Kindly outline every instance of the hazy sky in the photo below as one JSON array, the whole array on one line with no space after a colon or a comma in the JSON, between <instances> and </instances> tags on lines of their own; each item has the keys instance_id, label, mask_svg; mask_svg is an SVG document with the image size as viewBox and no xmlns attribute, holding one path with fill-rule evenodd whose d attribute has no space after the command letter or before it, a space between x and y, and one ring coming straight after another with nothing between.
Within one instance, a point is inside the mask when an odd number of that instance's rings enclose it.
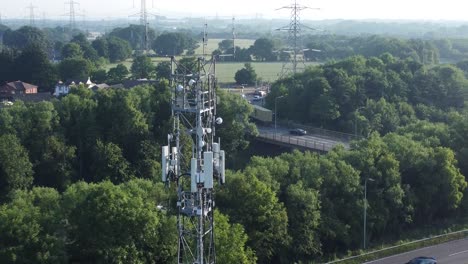
<instances>
[{"instance_id":1,"label":"hazy sky","mask_svg":"<svg viewBox=\"0 0 468 264\"><path fill-rule=\"evenodd\" d=\"M446 0L442 1L428 0L319 0L312 1L308 0L299 0L300 3L307 6L321 8L317 11L311 10L303 11L302 19L413 19L436 20L468 20L468 0ZM293 0L236 0L232 1L220 0L153 0L147 0L147 5L150 12L168 17L195 16L213 17L217 15L221 17L234 15L240 18L253 17L257 14L267 18L277 17L282 18L290 16L288 10L275 11L275 9L292 3ZM67 0L0 0L0 12L3 18L29 18L29 11L26 7L32 3L36 7L35 12L36 18L40 19L44 13L51 18L58 18L69 12L69 5L64 4ZM73 0L80 3L77 12L85 13L88 18L105 18L126 17L139 12L141 0Z\"/></svg>"}]
</instances>

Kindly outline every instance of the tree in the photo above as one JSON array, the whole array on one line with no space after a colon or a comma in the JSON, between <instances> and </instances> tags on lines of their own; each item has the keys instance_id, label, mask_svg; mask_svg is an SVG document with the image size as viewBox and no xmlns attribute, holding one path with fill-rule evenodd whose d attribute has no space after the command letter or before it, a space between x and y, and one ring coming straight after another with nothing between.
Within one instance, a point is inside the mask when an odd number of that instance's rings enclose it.
<instances>
[{"instance_id":1,"label":"tree","mask_svg":"<svg viewBox=\"0 0 468 264\"><path fill-rule=\"evenodd\" d=\"M58 67L59 69L60 76L62 80L70 80L68 79L77 80L87 80L93 70L93 66L91 62L85 59L81 58L70 58L61 61Z\"/></svg>"},{"instance_id":2,"label":"tree","mask_svg":"<svg viewBox=\"0 0 468 264\"><path fill-rule=\"evenodd\" d=\"M256 83L257 79L257 75L255 71L250 63L245 63L243 69L237 71L235 75L235 79L237 84L245 84L252 85Z\"/></svg>"},{"instance_id":3,"label":"tree","mask_svg":"<svg viewBox=\"0 0 468 264\"><path fill-rule=\"evenodd\" d=\"M251 135L256 135L258 132L254 124L249 122L249 116L253 111L252 106L245 100L237 94L223 92L219 91L218 95L220 99L217 109L218 115L223 118L223 123L216 130L217 135L223 139L223 149L230 153L234 153L246 149L249 144L247 138Z\"/></svg>"},{"instance_id":4,"label":"tree","mask_svg":"<svg viewBox=\"0 0 468 264\"><path fill-rule=\"evenodd\" d=\"M143 50L145 49L144 45L146 36L146 29L145 25L129 25L128 27L122 28L114 28L109 34L109 36L119 38L124 40L130 44L131 49L136 50ZM148 27L148 39L149 43L153 43L156 37L156 34L153 28Z\"/></svg>"},{"instance_id":5,"label":"tree","mask_svg":"<svg viewBox=\"0 0 468 264\"><path fill-rule=\"evenodd\" d=\"M60 208L61 204L60 200L60 196L56 190L48 188L35 188L30 191L15 191L12 195L12 202L0 206L0 246L0 262L5 263L63 263L67 262L65 247L64 223Z\"/></svg>"},{"instance_id":6,"label":"tree","mask_svg":"<svg viewBox=\"0 0 468 264\"><path fill-rule=\"evenodd\" d=\"M45 35L40 29L34 27L28 26L24 26L14 31L10 30L5 31L3 38L3 41L5 45L10 47L19 49L21 50L29 46L34 45L41 48L39 49L47 50L50 44Z\"/></svg>"},{"instance_id":7,"label":"tree","mask_svg":"<svg viewBox=\"0 0 468 264\"><path fill-rule=\"evenodd\" d=\"M142 263L148 262L163 263L172 263L176 257L177 245L176 218L157 209L156 205L163 201L154 199L152 190L156 189L161 193L164 189L148 182L134 181L127 184L116 186L109 182L94 184L79 183L71 186L63 195L65 216L69 223L66 230L68 239L74 242L67 245L67 250L71 262Z\"/></svg>"},{"instance_id":8,"label":"tree","mask_svg":"<svg viewBox=\"0 0 468 264\"><path fill-rule=\"evenodd\" d=\"M283 204L279 201L272 189L253 175L244 175L240 173L236 173L226 176L231 180L229 184L217 194L217 202L220 210L228 214L233 222L242 224L244 226L249 239L247 244L256 252L259 263L269 263L275 256L279 255L281 249L289 244L290 238L287 232L288 220L286 211Z\"/></svg>"},{"instance_id":9,"label":"tree","mask_svg":"<svg viewBox=\"0 0 468 264\"><path fill-rule=\"evenodd\" d=\"M32 165L29 160L28 153L21 144L19 140L15 135L0 135L0 162L1 166L0 171L0 200L2 200L12 191L18 189L26 189L32 186L33 176Z\"/></svg>"},{"instance_id":10,"label":"tree","mask_svg":"<svg viewBox=\"0 0 468 264\"><path fill-rule=\"evenodd\" d=\"M109 83L114 84L120 83L124 80L126 79L130 72L128 70L126 66L122 64L118 64L117 66L110 69L109 70L107 74L107 79Z\"/></svg>"},{"instance_id":11,"label":"tree","mask_svg":"<svg viewBox=\"0 0 468 264\"><path fill-rule=\"evenodd\" d=\"M91 73L91 80L96 83L105 83L107 79L107 74L105 69L99 69L101 70L96 70Z\"/></svg>"},{"instance_id":12,"label":"tree","mask_svg":"<svg viewBox=\"0 0 468 264\"><path fill-rule=\"evenodd\" d=\"M274 45L273 41L270 39L264 38L260 38L255 41L253 46L250 48L253 55L257 60L262 61L275 61L277 56L273 53Z\"/></svg>"},{"instance_id":13,"label":"tree","mask_svg":"<svg viewBox=\"0 0 468 264\"><path fill-rule=\"evenodd\" d=\"M173 56L182 54L186 49L193 50L194 48L195 42L188 33L178 32L165 32L158 36L155 40L152 46L155 51L158 55L173 55Z\"/></svg>"},{"instance_id":14,"label":"tree","mask_svg":"<svg viewBox=\"0 0 468 264\"><path fill-rule=\"evenodd\" d=\"M106 180L109 180L116 184L128 181L129 180L134 177L132 172L130 169L130 165L126 159L122 155L122 151L119 146L113 143L103 143L102 141L98 140L94 151L92 168L91 168L94 181L98 182Z\"/></svg>"},{"instance_id":15,"label":"tree","mask_svg":"<svg viewBox=\"0 0 468 264\"><path fill-rule=\"evenodd\" d=\"M16 68L11 66L15 64L15 60L18 56L13 50L5 48L2 48L0 54L0 82L7 82L12 80L13 77L13 79L17 79L19 78L14 78L17 74L15 69Z\"/></svg>"},{"instance_id":16,"label":"tree","mask_svg":"<svg viewBox=\"0 0 468 264\"><path fill-rule=\"evenodd\" d=\"M76 148L65 144L64 139L54 136L49 136L45 141L44 147L38 162L34 167L34 186L40 186L51 187L59 191L64 191L72 182L75 178L75 171L73 167L75 159L75 154Z\"/></svg>"},{"instance_id":17,"label":"tree","mask_svg":"<svg viewBox=\"0 0 468 264\"><path fill-rule=\"evenodd\" d=\"M71 42L63 46L61 53L63 59L72 58L82 58L84 54L79 44L72 42Z\"/></svg>"},{"instance_id":18,"label":"tree","mask_svg":"<svg viewBox=\"0 0 468 264\"><path fill-rule=\"evenodd\" d=\"M131 72L133 77L137 79L144 79L142 78L150 79L154 77L155 73L155 67L152 62L150 58L144 55L139 55L141 56L136 57L133 62L131 68Z\"/></svg>"},{"instance_id":19,"label":"tree","mask_svg":"<svg viewBox=\"0 0 468 264\"><path fill-rule=\"evenodd\" d=\"M156 75L159 79L164 78L168 80L171 78L171 63L169 62L161 62L159 63L158 63L155 69L156 73Z\"/></svg>"},{"instance_id":20,"label":"tree","mask_svg":"<svg viewBox=\"0 0 468 264\"><path fill-rule=\"evenodd\" d=\"M286 199L285 203L288 213L288 220L289 222L288 233L292 238L291 256L287 259L304 260L309 259L316 254L321 252L321 247L318 234L318 228L320 221L320 208L319 193L318 191L304 186L300 180L298 183L290 185L286 190Z\"/></svg>"},{"instance_id":21,"label":"tree","mask_svg":"<svg viewBox=\"0 0 468 264\"><path fill-rule=\"evenodd\" d=\"M132 52L130 44L126 41L122 39L115 37L110 37L107 39L108 47L109 59L112 63L120 61L124 61L126 59L130 57Z\"/></svg>"},{"instance_id":22,"label":"tree","mask_svg":"<svg viewBox=\"0 0 468 264\"><path fill-rule=\"evenodd\" d=\"M35 45L25 47L23 51L16 59L13 66L17 79L34 84L39 86L39 89L45 91L49 91L53 88L56 83L58 78L55 66L51 64L44 50L39 47Z\"/></svg>"},{"instance_id":23,"label":"tree","mask_svg":"<svg viewBox=\"0 0 468 264\"><path fill-rule=\"evenodd\" d=\"M218 43L218 48L222 53L226 53L226 51L233 48L233 45L234 43L232 39L225 39Z\"/></svg>"},{"instance_id":24,"label":"tree","mask_svg":"<svg viewBox=\"0 0 468 264\"><path fill-rule=\"evenodd\" d=\"M252 249L246 246L246 244L248 237L245 233L244 228L239 224L231 224L229 221L229 217L222 214L216 209L213 216L216 220L216 234L215 238L216 258L217 262L229 264L245 264L256 263L256 257Z\"/></svg>"},{"instance_id":25,"label":"tree","mask_svg":"<svg viewBox=\"0 0 468 264\"><path fill-rule=\"evenodd\" d=\"M72 38L71 42L74 43L78 44L83 52L83 57L93 62L97 60L98 58L98 54L97 52L92 46L89 42L86 37L83 33L79 33Z\"/></svg>"},{"instance_id":26,"label":"tree","mask_svg":"<svg viewBox=\"0 0 468 264\"><path fill-rule=\"evenodd\" d=\"M109 44L106 38L100 37L98 38L92 42L92 46L96 51L99 57L109 58Z\"/></svg>"}]
</instances>

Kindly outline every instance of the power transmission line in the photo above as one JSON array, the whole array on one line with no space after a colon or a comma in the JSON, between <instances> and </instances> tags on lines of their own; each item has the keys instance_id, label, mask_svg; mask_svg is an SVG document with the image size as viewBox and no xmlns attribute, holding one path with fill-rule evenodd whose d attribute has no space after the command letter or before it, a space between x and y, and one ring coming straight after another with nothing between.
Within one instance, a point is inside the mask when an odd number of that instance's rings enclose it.
<instances>
[{"instance_id":1,"label":"power transmission line","mask_svg":"<svg viewBox=\"0 0 468 264\"><path fill-rule=\"evenodd\" d=\"M76 29L76 16L82 16L81 14L77 13L75 7L76 5L79 6L79 3L75 1L71 0L70 1L65 3L65 4L69 5L69 13L65 14L65 16L69 16L69 25L70 31L73 31L73 29Z\"/></svg>"},{"instance_id":2,"label":"power transmission line","mask_svg":"<svg viewBox=\"0 0 468 264\"><path fill-rule=\"evenodd\" d=\"M289 59L283 64L283 68L280 77L282 78L289 74L292 70L292 74L296 74L298 70L298 66L300 63L303 69L305 67L304 58L304 50L302 46L302 32L303 28L309 28L301 24L300 14L304 9L309 9L320 10L317 8L312 8L298 4L296 0L294 0L293 4L278 9L276 10L287 9L291 9L291 16L289 25L285 26L276 30L280 31L284 31L288 32L288 49L281 51L289 54Z\"/></svg>"},{"instance_id":3,"label":"power transmission line","mask_svg":"<svg viewBox=\"0 0 468 264\"><path fill-rule=\"evenodd\" d=\"M143 40L142 41L142 46L145 52L149 54L149 26L148 17L151 16L156 16L148 12L147 5L147 0L141 0L141 8L139 13L132 15L133 16L139 16L140 18L140 25L144 26L145 31L145 35ZM152 1L152 5L154 8L154 1ZM133 1L133 5L135 6L135 1Z\"/></svg>"},{"instance_id":4,"label":"power transmission line","mask_svg":"<svg viewBox=\"0 0 468 264\"><path fill-rule=\"evenodd\" d=\"M35 24L35 18L34 9L38 8L35 6L33 6L32 1L29 6L25 8L30 10L29 14L29 18L30 22L29 21L30 26L34 26Z\"/></svg>"}]
</instances>

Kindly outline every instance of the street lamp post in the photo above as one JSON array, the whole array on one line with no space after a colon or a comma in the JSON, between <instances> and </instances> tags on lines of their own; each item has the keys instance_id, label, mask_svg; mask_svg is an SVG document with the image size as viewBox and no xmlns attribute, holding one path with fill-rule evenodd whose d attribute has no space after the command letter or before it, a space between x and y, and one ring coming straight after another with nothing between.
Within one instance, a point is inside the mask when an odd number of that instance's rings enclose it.
<instances>
[{"instance_id":1,"label":"street lamp post","mask_svg":"<svg viewBox=\"0 0 468 264\"><path fill-rule=\"evenodd\" d=\"M367 182L368 180L372 182L375 181L374 179L370 178L366 178L365 181L364 188L365 186L364 193L364 212L363 229L363 248L366 249L366 233L367 215Z\"/></svg>"},{"instance_id":2,"label":"street lamp post","mask_svg":"<svg viewBox=\"0 0 468 264\"><path fill-rule=\"evenodd\" d=\"M277 99L283 98L285 96L283 95L281 96L279 96L275 98L275 114L274 112L275 116L275 133L276 135L277 125Z\"/></svg>"}]
</instances>

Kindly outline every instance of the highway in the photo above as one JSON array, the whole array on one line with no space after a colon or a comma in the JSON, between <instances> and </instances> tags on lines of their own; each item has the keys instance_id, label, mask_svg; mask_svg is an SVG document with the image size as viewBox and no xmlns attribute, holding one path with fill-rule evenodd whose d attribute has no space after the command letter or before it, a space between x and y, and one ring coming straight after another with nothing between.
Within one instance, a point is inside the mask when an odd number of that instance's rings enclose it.
<instances>
[{"instance_id":1,"label":"highway","mask_svg":"<svg viewBox=\"0 0 468 264\"><path fill-rule=\"evenodd\" d=\"M420 249L396 255L373 261L365 263L374 264L402 264L406 263L413 258L421 256L427 256L436 258L438 264L468 264L468 239L462 239L438 245Z\"/></svg>"},{"instance_id":2,"label":"highway","mask_svg":"<svg viewBox=\"0 0 468 264\"><path fill-rule=\"evenodd\" d=\"M316 135L308 133L307 135L303 135L299 136L290 134L288 128L277 127L276 131L274 127L267 127L257 126L259 131L260 137L270 138L282 143L290 144L323 151L329 151L335 146L339 144L344 145L345 149L349 149L349 142L320 135Z\"/></svg>"}]
</instances>

